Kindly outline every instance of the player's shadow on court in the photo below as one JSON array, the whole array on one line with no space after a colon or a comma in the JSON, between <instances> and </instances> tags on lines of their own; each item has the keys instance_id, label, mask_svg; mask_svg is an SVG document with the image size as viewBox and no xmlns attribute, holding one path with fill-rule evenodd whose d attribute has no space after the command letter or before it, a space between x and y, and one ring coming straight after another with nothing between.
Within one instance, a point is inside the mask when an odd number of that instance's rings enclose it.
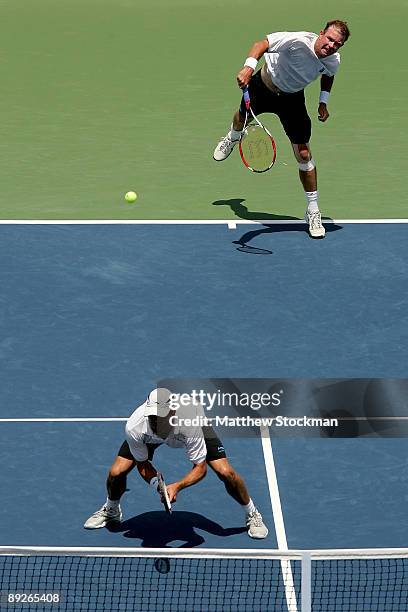
<instances>
[{"instance_id":1,"label":"player's shadow on court","mask_svg":"<svg viewBox=\"0 0 408 612\"><path fill-rule=\"evenodd\" d=\"M261 228L245 232L238 240L232 242L237 245L237 250L244 252L262 255L272 254L273 252L268 249L253 247L248 243L262 234L268 234L280 232L307 232L307 225L304 220L297 217L277 215L271 213L261 212L250 212L247 207L242 204L245 200L241 198L233 198L235 199L220 200L213 202L214 207L223 205L229 206L236 216L244 220L255 221L264 221ZM325 224L326 233L337 231L343 227L333 223L330 217L323 217L323 221L330 222ZM267 220L272 221L280 221L280 224L268 225ZM284 221L303 221L300 223L284 223Z\"/></svg>"},{"instance_id":2,"label":"player's shadow on court","mask_svg":"<svg viewBox=\"0 0 408 612\"><path fill-rule=\"evenodd\" d=\"M241 219L254 221L267 220L275 221L278 220L300 220L298 217L277 215L265 212L252 212L247 207L242 204L246 200L241 198L233 198L231 199L226 199L214 201L211 205L218 206L228 206L235 215Z\"/></svg>"},{"instance_id":3,"label":"player's shadow on court","mask_svg":"<svg viewBox=\"0 0 408 612\"><path fill-rule=\"evenodd\" d=\"M168 515L163 511L155 511L141 514L118 524L107 525L108 530L116 533L123 532L124 537L142 539L141 546L152 548L161 548L168 547L171 542L178 541L185 542L178 547L195 547L204 543L206 538L195 532L195 528L213 535L224 537L246 532L246 527L225 528L211 520L197 513L181 511Z\"/></svg>"}]
</instances>

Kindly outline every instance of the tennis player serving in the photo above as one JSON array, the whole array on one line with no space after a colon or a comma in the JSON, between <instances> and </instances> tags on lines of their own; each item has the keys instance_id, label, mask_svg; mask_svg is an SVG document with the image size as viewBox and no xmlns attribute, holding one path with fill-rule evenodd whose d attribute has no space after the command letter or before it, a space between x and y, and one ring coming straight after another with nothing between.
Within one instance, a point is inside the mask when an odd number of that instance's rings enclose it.
<instances>
[{"instance_id":1,"label":"tennis player serving","mask_svg":"<svg viewBox=\"0 0 408 612\"><path fill-rule=\"evenodd\" d=\"M172 505L176 500L178 493L185 488L196 484L206 476L207 463L224 484L227 492L242 506L245 515L248 534L251 538L264 539L269 532L249 495L243 479L233 468L226 457L223 445L211 427L189 427L172 423L172 419L176 414L171 405L171 391L162 388L152 390L145 402L135 410L128 420L125 428L126 440L122 445L115 460L109 471L107 482L108 497L103 507L92 515L83 526L88 529L103 528L109 523L121 521L122 515L120 500L126 489L126 476L136 466L141 477L158 492L158 472L151 463L155 451L160 445L165 444L172 448L184 448L193 467L179 480L167 486L168 501ZM190 418L194 416L187 406L186 413ZM196 410L203 409L199 405Z\"/></svg>"},{"instance_id":2,"label":"tennis player serving","mask_svg":"<svg viewBox=\"0 0 408 612\"><path fill-rule=\"evenodd\" d=\"M279 118L286 134L291 142L295 157L299 166L299 176L306 195L307 205L305 219L308 224L310 236L314 238L323 238L325 233L318 204L318 197L316 165L310 149L311 123L305 104L304 88L317 78L321 76L321 88L318 106L318 119L323 123L329 118L328 105L329 96L340 61L339 50L351 35L346 21L334 20L328 22L319 35L308 32L276 32L253 44L242 68L237 75L237 82L241 89L248 87L252 110L256 116L263 113L275 113ZM230 131L218 143L213 156L216 161L223 161L230 155L235 145L239 142L245 119L245 102L243 98L240 107L234 116ZM265 60L260 70L255 72L259 61L263 55Z\"/></svg>"}]
</instances>

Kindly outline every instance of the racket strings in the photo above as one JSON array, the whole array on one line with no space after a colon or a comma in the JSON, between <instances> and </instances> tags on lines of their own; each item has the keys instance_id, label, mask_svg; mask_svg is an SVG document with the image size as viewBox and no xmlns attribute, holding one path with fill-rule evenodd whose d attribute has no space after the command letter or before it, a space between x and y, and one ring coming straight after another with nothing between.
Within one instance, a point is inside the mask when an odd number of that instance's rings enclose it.
<instances>
[{"instance_id":1,"label":"racket strings","mask_svg":"<svg viewBox=\"0 0 408 612\"><path fill-rule=\"evenodd\" d=\"M269 155L270 151L270 147L265 140L258 140L249 142L248 149L249 147L249 155L252 160L262 159L264 157Z\"/></svg>"},{"instance_id":2,"label":"racket strings","mask_svg":"<svg viewBox=\"0 0 408 612\"><path fill-rule=\"evenodd\" d=\"M264 128L258 125L247 126L241 138L240 147L241 156L245 164L252 170L256 172L262 172L269 169L275 161L276 153L272 138Z\"/></svg>"}]
</instances>

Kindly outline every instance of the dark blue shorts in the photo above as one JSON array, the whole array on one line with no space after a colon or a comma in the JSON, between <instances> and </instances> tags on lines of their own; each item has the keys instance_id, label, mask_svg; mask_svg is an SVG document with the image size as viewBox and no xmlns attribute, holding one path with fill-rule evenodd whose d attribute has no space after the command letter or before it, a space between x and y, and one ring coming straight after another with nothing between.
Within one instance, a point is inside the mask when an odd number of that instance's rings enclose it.
<instances>
[{"instance_id":1,"label":"dark blue shorts","mask_svg":"<svg viewBox=\"0 0 408 612\"><path fill-rule=\"evenodd\" d=\"M285 132L292 143L296 144L309 143L311 135L311 121L306 108L304 90L294 93L284 93L274 94L263 82L259 70L250 80L248 87L251 103L251 107L255 115L259 115L263 113L273 113L278 116ZM244 118L246 113L244 100L242 99L239 111Z\"/></svg>"}]
</instances>

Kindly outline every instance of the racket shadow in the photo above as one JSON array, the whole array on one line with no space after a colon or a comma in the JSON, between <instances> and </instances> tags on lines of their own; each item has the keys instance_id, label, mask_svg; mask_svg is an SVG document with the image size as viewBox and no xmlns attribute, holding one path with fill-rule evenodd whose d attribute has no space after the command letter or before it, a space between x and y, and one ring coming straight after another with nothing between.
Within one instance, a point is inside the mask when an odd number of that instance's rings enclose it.
<instances>
[{"instance_id":1,"label":"racket shadow","mask_svg":"<svg viewBox=\"0 0 408 612\"><path fill-rule=\"evenodd\" d=\"M270 255L274 252L268 249L258 247L254 247L246 243L241 241L241 239L237 241L233 241L233 245L234 244L240 245L235 249L241 252L258 255Z\"/></svg>"},{"instance_id":2,"label":"racket shadow","mask_svg":"<svg viewBox=\"0 0 408 612\"><path fill-rule=\"evenodd\" d=\"M185 542L180 547L195 547L205 543L205 538L194 530L198 529L220 537L226 537L246 532L246 527L223 528L222 526L200 514L186 511L173 511L172 515L168 515L163 511L153 511L136 516L117 524L108 525L107 530L117 533L123 532L123 537L141 540L141 546L145 547L162 548L169 547L171 542L178 541Z\"/></svg>"},{"instance_id":3,"label":"racket shadow","mask_svg":"<svg viewBox=\"0 0 408 612\"><path fill-rule=\"evenodd\" d=\"M273 254L273 251L264 248L254 247L248 244L251 241L263 234L273 234L279 232L288 232L293 231L305 233L308 233L308 227L306 223L298 224L295 225L282 223L278 225L269 225L265 222L260 229L247 231L237 240L232 242L235 244L238 251L252 254L263 255L268 255ZM328 233L342 229L342 227L333 223L325 224L326 233Z\"/></svg>"}]
</instances>

